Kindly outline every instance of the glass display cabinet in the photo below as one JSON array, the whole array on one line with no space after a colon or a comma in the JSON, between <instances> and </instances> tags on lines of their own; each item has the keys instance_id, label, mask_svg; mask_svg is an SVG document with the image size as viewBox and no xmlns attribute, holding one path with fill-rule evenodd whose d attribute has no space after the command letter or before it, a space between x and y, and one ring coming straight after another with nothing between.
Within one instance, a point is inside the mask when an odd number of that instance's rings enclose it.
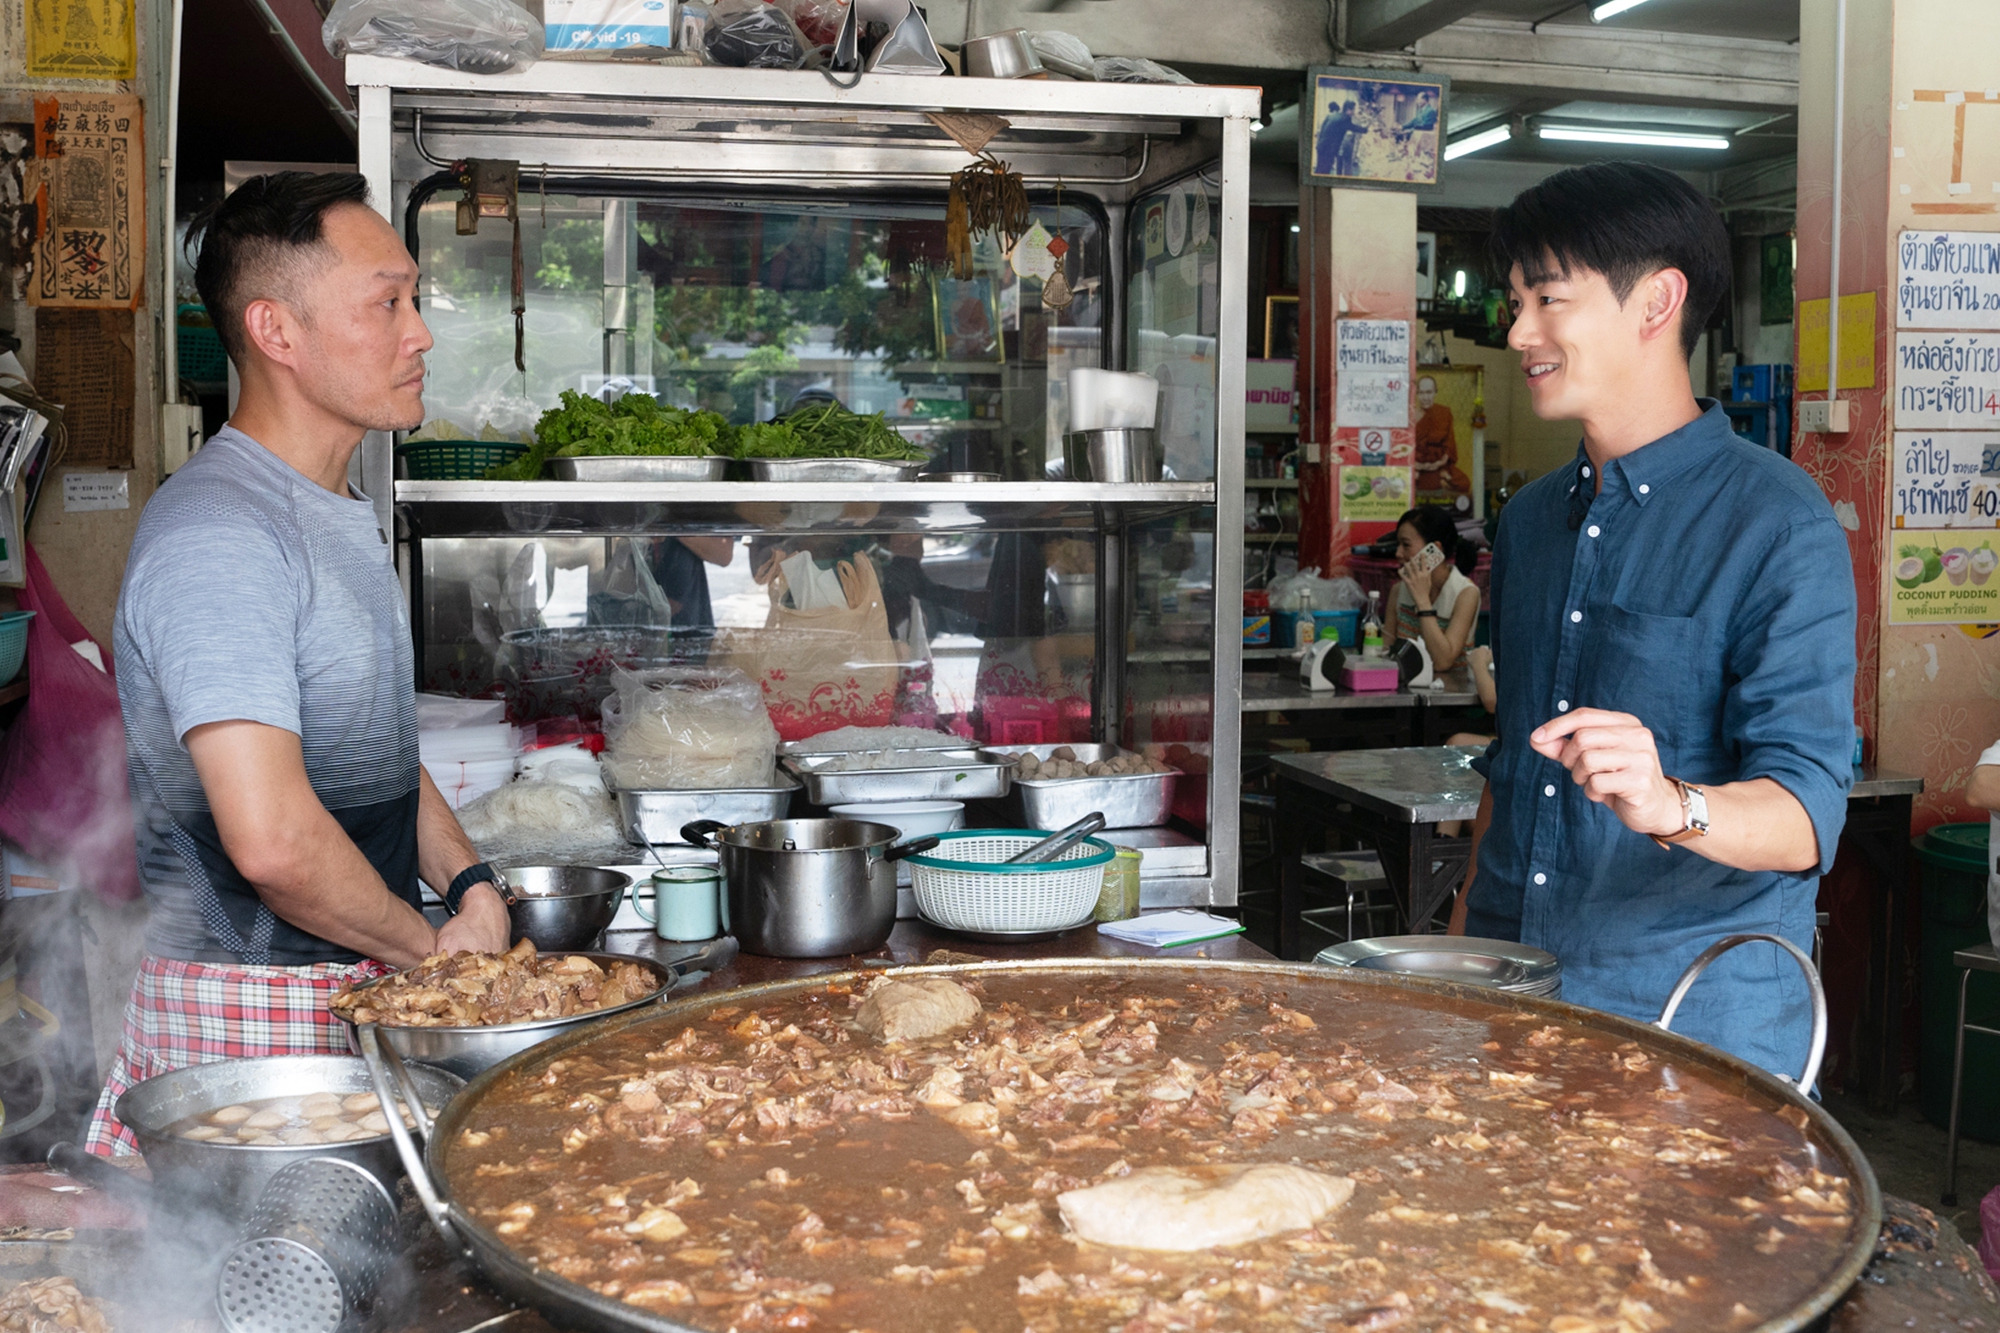
<instances>
[{"instance_id":1,"label":"glass display cabinet","mask_svg":"<svg viewBox=\"0 0 2000 1333\"><path fill-rule=\"evenodd\" d=\"M362 453L361 487L394 514L415 632L420 689L506 696L514 719L589 725L595 704L579 662L739 661L787 630L773 586L780 569L812 581L866 564L887 611L878 654L894 688L891 720L951 728L985 743L1105 742L1167 748L1183 770L1171 826L1148 836L1144 903L1232 906L1237 894L1241 563L1241 519L1249 138L1260 105L1257 89L876 76L844 89L817 73L545 61L521 73L482 77L381 58L350 57L363 168L377 205L408 238L421 267L420 306L435 338L426 387L427 412L472 432L519 434L565 392L637 391L746 425L819 400L874 413L927 454L923 480L645 482L399 479L391 439L371 436ZM1159 379L1163 480L1132 485L1069 481L1062 464L1069 372L1081 366L1143 371ZM949 176L974 160L948 131L970 114L1004 121L983 151L1024 175L1039 247L1055 239L1070 302L1046 303L1049 260L977 235L969 271L951 262L945 204ZM493 206L461 208L460 163L501 163L518 186Z\"/></svg>"}]
</instances>

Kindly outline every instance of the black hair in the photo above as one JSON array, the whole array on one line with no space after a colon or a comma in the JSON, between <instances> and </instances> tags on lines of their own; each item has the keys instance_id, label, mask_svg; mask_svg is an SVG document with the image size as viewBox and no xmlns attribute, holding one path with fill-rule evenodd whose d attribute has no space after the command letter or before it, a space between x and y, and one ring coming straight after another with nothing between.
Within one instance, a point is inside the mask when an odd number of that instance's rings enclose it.
<instances>
[{"instance_id":1,"label":"black hair","mask_svg":"<svg viewBox=\"0 0 2000 1333\"><path fill-rule=\"evenodd\" d=\"M369 204L367 180L358 174L288 171L249 178L227 197L200 212L189 225L186 246L198 252L194 267L196 288L230 358L242 365L244 311L250 301L273 294L263 288L272 280L273 270L323 244L325 214L344 204Z\"/></svg>"},{"instance_id":2,"label":"black hair","mask_svg":"<svg viewBox=\"0 0 2000 1333\"><path fill-rule=\"evenodd\" d=\"M1469 575L1476 566L1479 553L1478 548L1469 542L1462 541L1449 509L1441 505L1421 505L1405 512L1395 523L1398 529L1406 524L1414 528L1426 543L1436 543L1446 558L1453 561L1462 573Z\"/></svg>"},{"instance_id":3,"label":"black hair","mask_svg":"<svg viewBox=\"0 0 2000 1333\"><path fill-rule=\"evenodd\" d=\"M1488 250L1503 291L1517 265L1530 286L1582 269L1603 274L1621 305L1644 275L1666 268L1679 269L1689 284L1680 327L1683 355L1689 355L1731 283L1730 237L1711 201L1680 177L1658 167L1633 161L1613 161L1565 169L1521 193L1495 216Z\"/></svg>"}]
</instances>

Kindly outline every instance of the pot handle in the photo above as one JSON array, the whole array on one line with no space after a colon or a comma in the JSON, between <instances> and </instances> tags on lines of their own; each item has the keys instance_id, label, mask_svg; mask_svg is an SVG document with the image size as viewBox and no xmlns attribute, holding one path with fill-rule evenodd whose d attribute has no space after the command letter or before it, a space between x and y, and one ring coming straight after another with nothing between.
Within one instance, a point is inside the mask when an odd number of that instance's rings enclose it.
<instances>
[{"instance_id":1,"label":"pot handle","mask_svg":"<svg viewBox=\"0 0 2000 1333\"><path fill-rule=\"evenodd\" d=\"M709 839L710 835L723 830L729 826L721 822L713 820L697 820L684 825L680 831L683 841L700 848L712 848L713 845Z\"/></svg>"},{"instance_id":2,"label":"pot handle","mask_svg":"<svg viewBox=\"0 0 2000 1333\"><path fill-rule=\"evenodd\" d=\"M398 1053L379 1037L376 1023L366 1023L358 1026L357 1038L399 1157L423 1208L449 1249L470 1254L450 1220L450 1207L440 1198L422 1157L401 1117L399 1104L408 1106L428 1145L434 1127L411 1078Z\"/></svg>"},{"instance_id":3,"label":"pot handle","mask_svg":"<svg viewBox=\"0 0 2000 1333\"><path fill-rule=\"evenodd\" d=\"M883 855L881 859L885 862L891 862L930 850L940 845L941 839L935 835L929 835L907 843L891 846Z\"/></svg>"},{"instance_id":4,"label":"pot handle","mask_svg":"<svg viewBox=\"0 0 2000 1333\"><path fill-rule=\"evenodd\" d=\"M1810 1046L1804 1069L1795 1084L1801 1092L1810 1096L1822 1063L1828 1032L1828 1018L1824 990L1818 973L1809 956L1789 940L1773 934L1751 933L1725 937L1709 947L1692 962L1674 986L1654 1026L1669 1032L1671 1021L1685 996L1694 983L1717 958L1741 944L1762 941L1779 946L1792 956L1804 974L1809 988L1813 1018Z\"/></svg>"}]
</instances>

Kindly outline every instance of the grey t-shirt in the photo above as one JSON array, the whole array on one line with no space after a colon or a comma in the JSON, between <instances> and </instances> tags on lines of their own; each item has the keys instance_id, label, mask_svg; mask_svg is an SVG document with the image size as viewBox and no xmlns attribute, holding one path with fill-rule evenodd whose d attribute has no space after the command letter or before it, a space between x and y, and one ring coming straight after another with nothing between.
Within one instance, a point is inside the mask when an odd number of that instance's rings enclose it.
<instances>
[{"instance_id":1,"label":"grey t-shirt","mask_svg":"<svg viewBox=\"0 0 2000 1333\"><path fill-rule=\"evenodd\" d=\"M390 545L368 500L338 496L317 485L241 432L227 426L161 487L143 513L126 569L113 636L136 819L141 877L151 903L148 949L160 956L190 961L283 965L358 961L360 955L277 919L228 859L183 738L195 726L246 719L300 735L307 774L319 799L397 895L417 906L416 823L420 782L410 630Z\"/></svg>"}]
</instances>

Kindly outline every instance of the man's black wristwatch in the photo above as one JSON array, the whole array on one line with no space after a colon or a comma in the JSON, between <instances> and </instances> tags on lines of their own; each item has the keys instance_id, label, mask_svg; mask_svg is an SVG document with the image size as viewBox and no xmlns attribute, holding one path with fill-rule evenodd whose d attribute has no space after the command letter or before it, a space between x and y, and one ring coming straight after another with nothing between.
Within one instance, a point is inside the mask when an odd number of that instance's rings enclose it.
<instances>
[{"instance_id":1,"label":"man's black wristwatch","mask_svg":"<svg viewBox=\"0 0 2000 1333\"><path fill-rule=\"evenodd\" d=\"M461 910L464 895L474 886L482 882L491 883L497 891L504 893L505 880L503 874L487 863L481 862L469 867L455 877L442 896L443 902L448 912L454 916Z\"/></svg>"}]
</instances>

